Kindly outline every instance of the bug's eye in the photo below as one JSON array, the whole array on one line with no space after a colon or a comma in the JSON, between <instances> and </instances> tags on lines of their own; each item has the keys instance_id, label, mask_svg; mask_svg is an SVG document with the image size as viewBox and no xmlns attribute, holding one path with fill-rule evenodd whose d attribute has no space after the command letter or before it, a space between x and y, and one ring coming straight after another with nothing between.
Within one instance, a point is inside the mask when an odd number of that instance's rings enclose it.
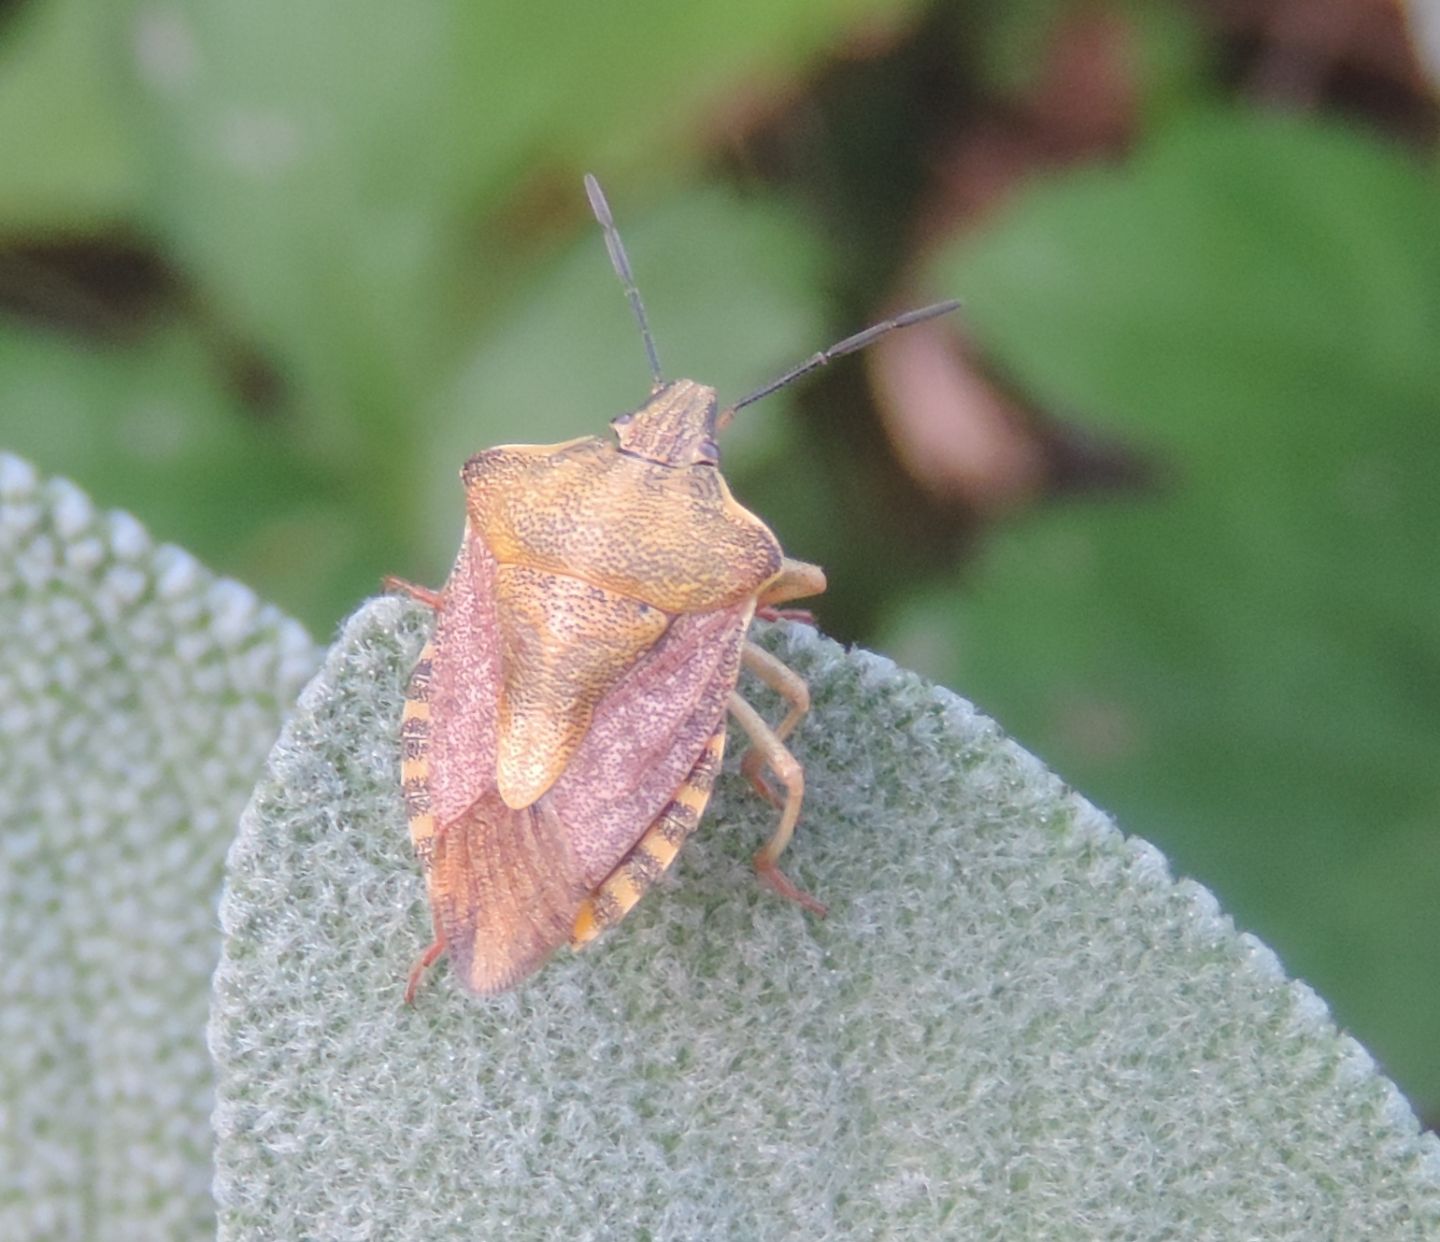
<instances>
[{"instance_id":1,"label":"bug's eye","mask_svg":"<svg viewBox=\"0 0 1440 1242\"><path fill-rule=\"evenodd\" d=\"M718 465L720 457L720 450L714 439L706 436L697 447L697 461L705 464Z\"/></svg>"}]
</instances>

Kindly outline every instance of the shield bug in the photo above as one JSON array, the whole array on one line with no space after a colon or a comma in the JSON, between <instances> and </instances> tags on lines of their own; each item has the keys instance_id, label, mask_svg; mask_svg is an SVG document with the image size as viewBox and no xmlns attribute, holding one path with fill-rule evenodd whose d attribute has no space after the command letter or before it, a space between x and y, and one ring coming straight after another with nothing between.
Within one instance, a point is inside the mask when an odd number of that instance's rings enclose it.
<instances>
[{"instance_id":1,"label":"shield bug","mask_svg":"<svg viewBox=\"0 0 1440 1242\"><path fill-rule=\"evenodd\" d=\"M776 865L795 828L804 792L803 770L784 743L810 706L805 681L746 637L753 618L825 590L822 569L787 557L766 524L734 500L720 470L716 435L740 409L836 357L861 349L884 333L955 309L951 301L906 314L848 338L722 410L713 389L689 380L665 381L626 253L599 185L587 176L587 193L642 336L654 383L644 404L611 420L614 438L586 437L550 446L506 445L478 453L461 470L468 517L455 567L440 592L387 580L437 612L437 624L410 677L401 728L403 789L413 845L425 871L435 939L411 970L405 999L412 1000L423 971L444 952L469 990L492 994L523 980L563 941L579 947L622 919L672 861L701 818L722 760L728 713L751 741L741 770L781 810L777 827L754 859L759 877L777 892L820 914L824 907L795 888ZM770 726L735 689L742 667L778 693L789 708L779 725Z\"/></svg>"}]
</instances>

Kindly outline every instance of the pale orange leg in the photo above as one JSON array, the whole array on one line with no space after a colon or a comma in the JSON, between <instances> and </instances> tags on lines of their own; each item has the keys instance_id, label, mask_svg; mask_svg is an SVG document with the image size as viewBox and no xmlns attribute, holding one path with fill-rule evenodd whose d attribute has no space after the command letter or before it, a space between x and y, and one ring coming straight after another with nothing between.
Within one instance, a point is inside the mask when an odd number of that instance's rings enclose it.
<instances>
[{"instance_id":1,"label":"pale orange leg","mask_svg":"<svg viewBox=\"0 0 1440 1242\"><path fill-rule=\"evenodd\" d=\"M749 737L755 750L783 785L785 792L780 822L771 838L755 855L754 862L759 879L782 896L821 916L827 913L824 905L795 886L778 868L778 858L791 839L803 799L804 789L804 769L754 708L737 693L732 691L728 703L729 712Z\"/></svg>"},{"instance_id":2,"label":"pale orange leg","mask_svg":"<svg viewBox=\"0 0 1440 1242\"><path fill-rule=\"evenodd\" d=\"M782 620L793 621L813 627L817 626L816 618L811 610L805 609L798 609L778 608L767 605L763 605L756 608L756 616L760 619L772 622Z\"/></svg>"},{"instance_id":3,"label":"pale orange leg","mask_svg":"<svg viewBox=\"0 0 1440 1242\"><path fill-rule=\"evenodd\" d=\"M823 594L827 585L824 572L819 566L785 557L779 572L761 592L757 601L757 615L772 619L786 616L814 624L813 615L806 610L781 609L774 606L788 601ZM744 666L789 702L791 710L775 733L782 743L810 706L807 685L780 661L753 644L747 643L742 657ZM761 796L778 807L783 802L760 773L765 760L758 747L753 746L742 762L742 772Z\"/></svg>"},{"instance_id":4,"label":"pale orange leg","mask_svg":"<svg viewBox=\"0 0 1440 1242\"><path fill-rule=\"evenodd\" d=\"M445 942L436 939L416 960L410 970L404 998L405 1005L413 1005L419 986L428 968L436 962L445 951Z\"/></svg>"},{"instance_id":5,"label":"pale orange leg","mask_svg":"<svg viewBox=\"0 0 1440 1242\"><path fill-rule=\"evenodd\" d=\"M404 594L435 610L440 610L443 602L443 593L388 574L382 580L382 589L387 592Z\"/></svg>"},{"instance_id":6,"label":"pale orange leg","mask_svg":"<svg viewBox=\"0 0 1440 1242\"><path fill-rule=\"evenodd\" d=\"M788 713L774 732L777 741L784 742L810 708L809 687L803 679L776 657L753 643L746 642L742 654L742 666L785 700L789 706ZM765 758L760 749L752 745L742 760L741 771L758 793L777 807L783 806L782 800L762 774Z\"/></svg>"},{"instance_id":7,"label":"pale orange leg","mask_svg":"<svg viewBox=\"0 0 1440 1242\"><path fill-rule=\"evenodd\" d=\"M434 941L413 963L409 972L404 999L405 1005L413 1005L417 992L426 972L446 951L446 941L437 916L432 909L432 924L434 931Z\"/></svg>"},{"instance_id":8,"label":"pale orange leg","mask_svg":"<svg viewBox=\"0 0 1440 1242\"><path fill-rule=\"evenodd\" d=\"M827 585L824 571L817 565L785 557L779 572L761 591L757 600L757 612L777 614L775 605L823 594ZM788 611L805 612L807 610L778 610L778 616Z\"/></svg>"}]
</instances>

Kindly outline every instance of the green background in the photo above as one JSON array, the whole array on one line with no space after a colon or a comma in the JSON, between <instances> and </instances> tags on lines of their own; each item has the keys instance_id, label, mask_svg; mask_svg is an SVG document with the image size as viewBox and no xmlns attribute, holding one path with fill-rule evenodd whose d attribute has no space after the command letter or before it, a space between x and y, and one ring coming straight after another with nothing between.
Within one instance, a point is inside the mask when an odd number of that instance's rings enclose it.
<instances>
[{"instance_id":1,"label":"green background","mask_svg":"<svg viewBox=\"0 0 1440 1242\"><path fill-rule=\"evenodd\" d=\"M1147 465L1146 488L1052 488L998 520L926 499L889 457L857 364L748 410L725 445L732 484L795 554L826 564L833 586L818 612L828 631L879 647L968 695L1068 779L1207 886L1320 992L1432 1120L1440 1107L1440 585L1440 430L1440 206L1431 100L1419 130L1330 94L1301 107L1262 106L1235 69L1241 43L1197 5L1109 6L1126 33L1133 98L1123 147L1035 164L993 211L927 232L953 144L982 118L1014 116L1074 12L1064 4L743 3L703 8L634 2L595 7L449 1L220 5L29 0L0 10L0 442L197 553L327 636L385 572L437 582L459 536L458 463L489 443L584 435L645 397L645 360L579 187L583 170L601 175L624 232L667 368L736 395L885 312L899 285L914 299L961 295L974 347L1043 420L1107 438Z\"/></svg>"}]
</instances>

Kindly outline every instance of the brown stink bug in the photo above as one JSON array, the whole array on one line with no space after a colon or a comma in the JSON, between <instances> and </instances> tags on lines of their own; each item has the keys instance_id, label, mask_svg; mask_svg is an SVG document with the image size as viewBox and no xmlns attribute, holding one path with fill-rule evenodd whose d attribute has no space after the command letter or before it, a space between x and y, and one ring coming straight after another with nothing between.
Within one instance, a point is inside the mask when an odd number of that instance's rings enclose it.
<instances>
[{"instance_id":1,"label":"brown stink bug","mask_svg":"<svg viewBox=\"0 0 1440 1242\"><path fill-rule=\"evenodd\" d=\"M909 313L847 339L722 411L713 389L689 380L664 381L635 281L604 196L591 176L586 191L640 328L654 381L645 404L612 420L615 439L587 437L549 446L501 446L474 455L462 469L468 520L455 566L440 592L388 580L437 612L437 625L410 678L401 729L403 789L413 843L426 877L435 939L412 969L405 998L411 1001L424 970L447 951L463 983L478 994L505 990L533 972L562 941L579 947L622 919L674 858L706 807L724 752L727 711L752 741L741 770L781 810L779 824L754 861L762 881L819 914L824 907L795 888L776 865L795 827L804 793L803 771L784 743L810 705L805 681L746 637L754 615L825 590L821 568L785 557L767 525L734 500L719 469L715 437L737 410L831 360L867 345L885 332L953 310L953 301ZM790 708L773 728L735 690L742 666L779 694ZM763 777L765 767L777 778L783 797Z\"/></svg>"}]
</instances>

